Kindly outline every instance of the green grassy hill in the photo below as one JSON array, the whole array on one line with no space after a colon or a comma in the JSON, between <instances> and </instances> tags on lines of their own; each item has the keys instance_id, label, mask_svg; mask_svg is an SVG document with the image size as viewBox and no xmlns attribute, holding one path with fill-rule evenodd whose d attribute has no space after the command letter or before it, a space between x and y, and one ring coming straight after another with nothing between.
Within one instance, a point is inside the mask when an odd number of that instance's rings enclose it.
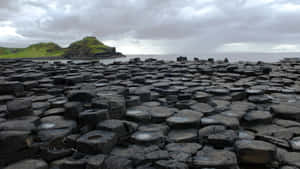
<instances>
[{"instance_id":1,"label":"green grassy hill","mask_svg":"<svg viewBox=\"0 0 300 169\"><path fill-rule=\"evenodd\" d=\"M38 44L30 45L29 47L25 48L0 48L0 58L26 58L45 57L56 56L60 56L64 53L64 49L58 46L57 44L53 43L40 43Z\"/></svg>"},{"instance_id":2,"label":"green grassy hill","mask_svg":"<svg viewBox=\"0 0 300 169\"><path fill-rule=\"evenodd\" d=\"M101 42L96 39L96 37L87 37L79 41L77 41L71 44L66 50L64 54L64 56L69 57L77 56L80 57L92 57L98 54L105 53L109 53L114 52L114 48L108 47L110 46L105 45Z\"/></svg>"},{"instance_id":3,"label":"green grassy hill","mask_svg":"<svg viewBox=\"0 0 300 169\"><path fill-rule=\"evenodd\" d=\"M76 57L92 57L102 53L115 53L115 48L110 47L105 45L101 42L96 39L96 37L87 37L79 41L77 41L73 43L67 48L62 48L56 44L51 42L52 43L41 43L30 45L29 47L25 48L8 48L0 47L0 59L3 58L26 58L47 57L57 56Z\"/></svg>"}]
</instances>

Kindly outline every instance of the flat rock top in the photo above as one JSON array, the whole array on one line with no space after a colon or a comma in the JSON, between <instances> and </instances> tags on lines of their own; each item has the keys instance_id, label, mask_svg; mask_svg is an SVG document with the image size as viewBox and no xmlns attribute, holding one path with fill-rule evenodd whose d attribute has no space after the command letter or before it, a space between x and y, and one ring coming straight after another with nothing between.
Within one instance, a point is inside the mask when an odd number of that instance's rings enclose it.
<instances>
[{"instance_id":1,"label":"flat rock top","mask_svg":"<svg viewBox=\"0 0 300 169\"><path fill-rule=\"evenodd\" d=\"M20 161L20 162L10 165L4 168L5 169L21 169L19 168L26 169L48 169L48 165L45 161L39 160L30 159L28 160Z\"/></svg>"},{"instance_id":2,"label":"flat rock top","mask_svg":"<svg viewBox=\"0 0 300 169\"><path fill-rule=\"evenodd\" d=\"M143 61L137 58L126 62L117 62L106 65L96 61L75 62L51 61L38 62L19 60L0 61L0 168L9 169L46 169L53 166L60 168L96 168L139 169L228 168L243 168L253 166L260 168L280 167L287 168L299 167L300 131L300 59L285 59L277 63L249 62L230 63L226 61L202 60L187 61L186 57L180 57L175 61L165 61L150 59Z\"/></svg>"},{"instance_id":3,"label":"flat rock top","mask_svg":"<svg viewBox=\"0 0 300 169\"><path fill-rule=\"evenodd\" d=\"M290 115L299 115L300 113L300 102L296 102L294 103L281 103L277 105L272 106L271 108L275 114L280 114L285 115L283 114Z\"/></svg>"},{"instance_id":4,"label":"flat rock top","mask_svg":"<svg viewBox=\"0 0 300 169\"><path fill-rule=\"evenodd\" d=\"M235 145L237 149L242 150L242 149L249 150L253 150L270 151L275 152L276 148L275 146L269 143L261 141L249 140L242 140L240 141L236 141Z\"/></svg>"}]
</instances>

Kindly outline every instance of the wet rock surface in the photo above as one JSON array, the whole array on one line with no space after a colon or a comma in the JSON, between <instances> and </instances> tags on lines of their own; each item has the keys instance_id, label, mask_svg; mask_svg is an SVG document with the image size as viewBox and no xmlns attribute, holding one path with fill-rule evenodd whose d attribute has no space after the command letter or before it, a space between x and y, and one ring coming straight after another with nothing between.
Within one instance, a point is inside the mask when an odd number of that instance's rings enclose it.
<instances>
[{"instance_id":1,"label":"wet rock surface","mask_svg":"<svg viewBox=\"0 0 300 169\"><path fill-rule=\"evenodd\" d=\"M280 169L298 169L300 165L300 59L285 59L276 63L255 63L245 62L231 63L227 61L201 60L188 61L184 56L175 61L163 61L152 59L145 61L134 59L127 62L117 62L106 65L95 61L77 62L37 62L17 60L0 61L0 168L9 169L116 169L196 169L200 168L225 169L269 168Z\"/></svg>"}]
</instances>

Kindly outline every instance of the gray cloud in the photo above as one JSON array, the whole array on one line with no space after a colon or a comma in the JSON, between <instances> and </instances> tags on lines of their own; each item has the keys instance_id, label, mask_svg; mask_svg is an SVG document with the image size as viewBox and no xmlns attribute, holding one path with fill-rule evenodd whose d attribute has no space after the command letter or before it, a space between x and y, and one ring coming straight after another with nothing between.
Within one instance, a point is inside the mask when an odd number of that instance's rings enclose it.
<instances>
[{"instance_id":1,"label":"gray cloud","mask_svg":"<svg viewBox=\"0 0 300 169\"><path fill-rule=\"evenodd\" d=\"M151 44L146 43L143 45L161 45L162 52L169 53L194 53L215 51L219 48L227 44L237 43L242 44L252 43L273 46L288 44L296 45L300 44L300 0L233 0L229 1L219 0L116 0L95 0L91 1L83 0L6 0L0 0L0 28L1 26L1 21L10 21L10 27L15 28L17 34L23 36L23 39L17 38L1 38L0 32L0 42L18 45L40 41L54 41L64 45L88 35L93 35L102 40L109 41L124 41L124 39L130 39L135 42L141 43L151 41ZM134 45L137 43L125 44L127 45ZM123 44L119 43L121 49Z\"/></svg>"}]
</instances>

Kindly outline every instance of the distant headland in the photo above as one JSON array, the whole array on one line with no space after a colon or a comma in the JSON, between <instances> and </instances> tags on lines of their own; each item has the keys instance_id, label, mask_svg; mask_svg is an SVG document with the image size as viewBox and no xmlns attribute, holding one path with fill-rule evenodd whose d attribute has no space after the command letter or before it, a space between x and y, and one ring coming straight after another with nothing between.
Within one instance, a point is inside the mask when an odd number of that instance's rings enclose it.
<instances>
[{"instance_id":1,"label":"distant headland","mask_svg":"<svg viewBox=\"0 0 300 169\"><path fill-rule=\"evenodd\" d=\"M63 48L56 44L52 42L48 43L43 43L33 44L25 48L10 48L0 47L0 59L30 58L35 59L41 58L42 59L47 58L70 59L102 59L118 57L125 57L122 53L116 51L116 47L111 47L106 45L100 41L95 37L89 37L84 38L81 40L71 43L68 48Z\"/></svg>"}]
</instances>

